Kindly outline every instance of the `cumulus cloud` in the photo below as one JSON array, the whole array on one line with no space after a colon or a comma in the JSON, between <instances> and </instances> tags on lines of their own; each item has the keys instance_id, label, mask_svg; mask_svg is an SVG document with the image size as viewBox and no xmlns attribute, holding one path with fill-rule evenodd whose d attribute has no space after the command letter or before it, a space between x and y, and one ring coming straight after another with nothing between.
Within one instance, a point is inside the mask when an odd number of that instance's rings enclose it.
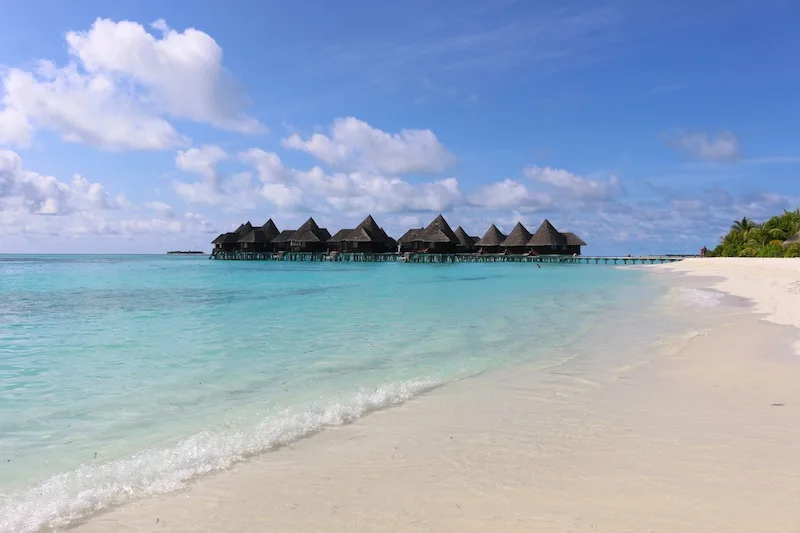
<instances>
[{"instance_id":1,"label":"cumulus cloud","mask_svg":"<svg viewBox=\"0 0 800 533\"><path fill-rule=\"evenodd\" d=\"M278 207L302 204L309 208L315 205L328 205L338 210L350 213L355 212L398 213L406 211L439 211L446 210L461 202L462 194L456 178L450 178L417 184L413 184L400 178L369 172L338 172L330 174L318 166L304 171L285 167L277 155L256 148L240 154L241 159L256 168L259 177L264 184L261 190L263 196Z\"/></svg>"},{"instance_id":2,"label":"cumulus cloud","mask_svg":"<svg viewBox=\"0 0 800 533\"><path fill-rule=\"evenodd\" d=\"M219 147L214 145L206 145L178 152L175 161L177 167L186 172L199 175L202 179L192 182L186 182L178 180L173 181L173 189L177 195L186 201L193 204L204 204L214 206L220 206L230 211L240 211L252 208L256 205L257 192L254 186L253 176L248 172L239 172L227 177L219 169L219 164L229 157L227 153Z\"/></svg>"},{"instance_id":3,"label":"cumulus cloud","mask_svg":"<svg viewBox=\"0 0 800 533\"><path fill-rule=\"evenodd\" d=\"M558 191L559 196L565 196L572 200L593 201L605 201L613 199L622 192L622 186L620 181L616 176L612 175L605 180L599 180L584 178L566 170L547 167L539 167L534 165L524 168L524 175L536 182L549 186Z\"/></svg>"},{"instance_id":4,"label":"cumulus cloud","mask_svg":"<svg viewBox=\"0 0 800 533\"><path fill-rule=\"evenodd\" d=\"M139 208L129 203L120 195L112 196L103 185L78 175L67 181L25 169L20 155L8 150L0 150L0 236L41 236L42 242L49 242L46 248L63 250L53 236L70 238L83 235L138 235L148 233L156 236L186 234L205 235L214 232L214 226L198 213L187 213L181 218L177 217L172 207L161 201L148 202ZM8 246L8 240L3 240L0 245Z\"/></svg>"},{"instance_id":5,"label":"cumulus cloud","mask_svg":"<svg viewBox=\"0 0 800 533\"><path fill-rule=\"evenodd\" d=\"M282 140L283 147L306 152L329 166L348 170L367 171L384 174L396 174L442 172L454 159L431 130L404 129L399 133L391 134L371 126L367 123L353 117L335 119L328 135L316 133L304 141L297 133Z\"/></svg>"},{"instance_id":6,"label":"cumulus cloud","mask_svg":"<svg viewBox=\"0 0 800 533\"><path fill-rule=\"evenodd\" d=\"M0 110L0 144L16 145L25 147L30 145L33 133L33 128L24 113L14 108L6 107Z\"/></svg>"},{"instance_id":7,"label":"cumulus cloud","mask_svg":"<svg viewBox=\"0 0 800 533\"><path fill-rule=\"evenodd\" d=\"M119 208L119 201L111 196L101 184L92 182L76 174L71 182L63 182L52 176L48 176L25 170L19 155L12 151L2 150L0 154L0 205L9 203L30 213L44 215L62 215L81 210L107 210Z\"/></svg>"},{"instance_id":8,"label":"cumulus cloud","mask_svg":"<svg viewBox=\"0 0 800 533\"><path fill-rule=\"evenodd\" d=\"M228 157L226 153L220 146L213 145L203 145L205 146L191 148L184 151L179 151L175 161L178 168L185 171L196 173L204 177L211 178L217 175L217 165Z\"/></svg>"},{"instance_id":9,"label":"cumulus cloud","mask_svg":"<svg viewBox=\"0 0 800 533\"><path fill-rule=\"evenodd\" d=\"M554 202L549 194L537 191L531 191L523 184L514 180L508 179L480 187L470 198L472 205L490 208L526 208L534 210L542 209L550 206Z\"/></svg>"},{"instance_id":10,"label":"cumulus cloud","mask_svg":"<svg viewBox=\"0 0 800 533\"><path fill-rule=\"evenodd\" d=\"M15 68L8 69L2 77L2 94L0 112L0 142L26 145L30 143L34 129L43 128L58 132L65 141L86 143L102 149L115 150L131 149L150 150L173 148L188 144L187 139L178 133L165 117L172 117L210 124L219 128L249 133L262 131L264 127L243 112L244 99L222 65L222 50L213 38L201 31L190 28L182 32L170 29L164 21L157 21L152 27L161 34L158 38L136 22L97 19L88 31L68 32L66 38L70 62L60 67L49 61L40 61L32 71Z\"/></svg>"},{"instance_id":11,"label":"cumulus cloud","mask_svg":"<svg viewBox=\"0 0 800 533\"><path fill-rule=\"evenodd\" d=\"M157 201L146 202L145 207L158 213L165 218L174 218L174 208L165 202Z\"/></svg>"},{"instance_id":12,"label":"cumulus cloud","mask_svg":"<svg viewBox=\"0 0 800 533\"><path fill-rule=\"evenodd\" d=\"M685 152L695 159L722 162L739 159L740 153L739 141L736 135L729 131L721 131L715 136L700 132L679 132L675 135L667 139L668 144L675 149Z\"/></svg>"}]
</instances>

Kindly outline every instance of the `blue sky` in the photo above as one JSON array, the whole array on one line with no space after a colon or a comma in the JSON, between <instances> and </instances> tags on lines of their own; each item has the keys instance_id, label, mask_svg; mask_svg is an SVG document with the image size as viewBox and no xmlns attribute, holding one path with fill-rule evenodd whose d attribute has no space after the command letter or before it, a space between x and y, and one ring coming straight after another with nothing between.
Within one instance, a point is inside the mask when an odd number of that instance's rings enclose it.
<instances>
[{"instance_id":1,"label":"blue sky","mask_svg":"<svg viewBox=\"0 0 800 533\"><path fill-rule=\"evenodd\" d=\"M174 248L208 248L213 237L247 220L260 224L271 216L282 230L297 226L310 215L331 230L352 226L370 212L395 237L443 212L451 223L480 236L493 221L507 231L520 219L533 231L546 216L560 229L578 232L590 244L586 254L694 252L704 244L713 246L735 217L762 218L800 204L800 4L792 1L634 2L432 1L381 2L301 2L82 2L65 5L41 1L5 3L0 25L0 252L160 252Z\"/></svg>"}]
</instances>

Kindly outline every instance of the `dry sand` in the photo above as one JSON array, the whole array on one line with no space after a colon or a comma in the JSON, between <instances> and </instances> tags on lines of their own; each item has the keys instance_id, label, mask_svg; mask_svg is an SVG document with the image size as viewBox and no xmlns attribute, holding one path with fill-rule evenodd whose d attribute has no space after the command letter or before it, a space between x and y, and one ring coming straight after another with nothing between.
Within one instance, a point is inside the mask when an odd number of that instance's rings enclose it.
<instances>
[{"instance_id":1,"label":"dry sand","mask_svg":"<svg viewBox=\"0 0 800 533\"><path fill-rule=\"evenodd\" d=\"M591 351L561 366L543 370L520 367L452 384L405 404L250 460L230 471L198 480L182 492L139 501L99 515L75 529L83 533L120 531L199 532L248 531L307 532L412 531L459 532L799 532L800 523L800 363L789 351L799 332L744 311L727 314L713 329L697 336L671 339L655 354L646 346L632 346L625 356ZM718 276L715 287L751 299L773 322L800 326L800 261L702 261L688 261L660 269Z\"/></svg>"},{"instance_id":2,"label":"dry sand","mask_svg":"<svg viewBox=\"0 0 800 533\"><path fill-rule=\"evenodd\" d=\"M767 320L779 324L791 325L800 328L800 259L713 258L707 259L690 259L679 262L649 267L658 270L680 272L693 276L715 276L722 279L713 286L724 292L749 299L754 303L756 312L765 314Z\"/></svg>"}]
</instances>

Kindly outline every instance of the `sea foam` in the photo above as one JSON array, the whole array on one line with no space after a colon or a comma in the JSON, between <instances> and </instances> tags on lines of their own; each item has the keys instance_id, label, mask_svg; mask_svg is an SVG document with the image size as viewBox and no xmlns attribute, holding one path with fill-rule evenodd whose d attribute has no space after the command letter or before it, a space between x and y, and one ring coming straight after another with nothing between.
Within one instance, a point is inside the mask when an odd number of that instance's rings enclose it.
<instances>
[{"instance_id":1,"label":"sea foam","mask_svg":"<svg viewBox=\"0 0 800 533\"><path fill-rule=\"evenodd\" d=\"M395 383L387 383L370 390L364 390L345 400L336 400L299 410L285 410L266 417L254 428L199 433L180 441L176 446L163 449L150 449L125 458L98 465L83 465L75 470L55 475L35 487L0 496L0 532L17 533L36 531L43 527L59 528L67 526L93 512L129 501L143 495L165 493L181 489L190 478L228 468L233 464L253 455L275 449L330 427L345 425L371 412L402 404L417 395L438 386L440 381L432 379L421 379Z\"/></svg>"},{"instance_id":2,"label":"sea foam","mask_svg":"<svg viewBox=\"0 0 800 533\"><path fill-rule=\"evenodd\" d=\"M696 307L713 307L721 305L725 293L694 288L680 287L675 289L675 295L678 300L685 305Z\"/></svg>"}]
</instances>

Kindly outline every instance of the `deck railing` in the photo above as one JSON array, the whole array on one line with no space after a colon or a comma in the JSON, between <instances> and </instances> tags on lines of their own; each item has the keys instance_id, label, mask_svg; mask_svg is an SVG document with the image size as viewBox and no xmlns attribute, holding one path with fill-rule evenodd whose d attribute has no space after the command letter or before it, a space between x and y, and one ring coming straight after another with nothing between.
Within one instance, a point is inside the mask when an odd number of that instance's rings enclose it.
<instances>
[{"instance_id":1,"label":"deck railing","mask_svg":"<svg viewBox=\"0 0 800 533\"><path fill-rule=\"evenodd\" d=\"M223 260L248 260L320 262L324 261L341 262L396 262L419 263L480 263L513 262L583 264L600 264L623 265L666 263L676 262L689 257L699 257L694 255L613 256L586 256L487 254L447 254L425 253L348 253L270 252L227 251L215 250L209 258Z\"/></svg>"}]
</instances>

